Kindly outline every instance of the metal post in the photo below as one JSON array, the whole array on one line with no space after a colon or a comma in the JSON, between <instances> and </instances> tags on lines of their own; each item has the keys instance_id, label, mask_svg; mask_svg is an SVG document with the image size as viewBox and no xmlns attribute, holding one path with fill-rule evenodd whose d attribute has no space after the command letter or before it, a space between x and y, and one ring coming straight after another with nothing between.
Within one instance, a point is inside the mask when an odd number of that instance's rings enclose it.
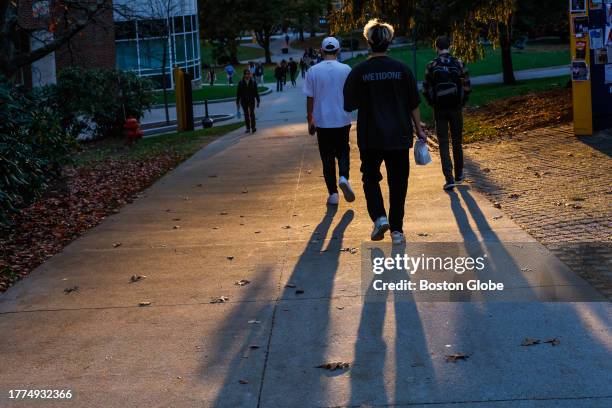
<instances>
[{"instance_id":1,"label":"metal post","mask_svg":"<svg viewBox=\"0 0 612 408\"><path fill-rule=\"evenodd\" d=\"M415 78L419 77L418 76L417 71L417 46L416 31L416 27L414 27L413 30L413 45L412 49L413 53L413 66Z\"/></svg>"}]
</instances>

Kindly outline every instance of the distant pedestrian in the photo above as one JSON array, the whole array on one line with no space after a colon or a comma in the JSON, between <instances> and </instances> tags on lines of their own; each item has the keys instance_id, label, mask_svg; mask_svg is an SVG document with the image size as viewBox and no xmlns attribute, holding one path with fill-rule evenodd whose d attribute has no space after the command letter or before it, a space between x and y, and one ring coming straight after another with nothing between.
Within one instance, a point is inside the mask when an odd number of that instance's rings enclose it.
<instances>
[{"instance_id":1,"label":"distant pedestrian","mask_svg":"<svg viewBox=\"0 0 612 408\"><path fill-rule=\"evenodd\" d=\"M302 79L305 79L307 68L308 67L305 61L304 57L303 56L300 60L300 61L299 65Z\"/></svg>"},{"instance_id":2,"label":"distant pedestrian","mask_svg":"<svg viewBox=\"0 0 612 408\"><path fill-rule=\"evenodd\" d=\"M326 37L322 43L322 50L324 54L324 61L309 70L303 85L303 90L307 98L307 115L310 134L315 127L316 129L319 151L323 166L323 173L329 196L327 200L327 205L339 205L338 186L342 191L345 198L349 203L355 200L355 195L349 183L350 159L349 135L351 124L351 118L344 108L343 86L351 68L347 65L339 63L336 59L340 48L338 40L333 37ZM338 163L339 180L336 184L336 159Z\"/></svg>"},{"instance_id":3,"label":"distant pedestrian","mask_svg":"<svg viewBox=\"0 0 612 408\"><path fill-rule=\"evenodd\" d=\"M251 61L251 62L248 63L248 68L251 72L252 76L256 75L255 74L256 66L255 68L255 63Z\"/></svg>"},{"instance_id":4,"label":"distant pedestrian","mask_svg":"<svg viewBox=\"0 0 612 408\"><path fill-rule=\"evenodd\" d=\"M252 77L251 71L249 69L245 69L243 79L238 83L236 101L237 109L242 108L244 116L246 128L246 133L252 132L255 133L256 129L255 108L260 106L260 98L257 85Z\"/></svg>"},{"instance_id":5,"label":"distant pedestrian","mask_svg":"<svg viewBox=\"0 0 612 408\"><path fill-rule=\"evenodd\" d=\"M257 63L255 69L255 74L256 82L261 85L263 85L264 81L263 82L264 74L264 67L262 63Z\"/></svg>"},{"instance_id":6,"label":"distant pedestrian","mask_svg":"<svg viewBox=\"0 0 612 408\"><path fill-rule=\"evenodd\" d=\"M294 61L292 57L289 58L288 66L289 74L291 82L291 83L294 87L297 85L296 80L297 73L298 67L297 63Z\"/></svg>"},{"instance_id":7,"label":"distant pedestrian","mask_svg":"<svg viewBox=\"0 0 612 408\"><path fill-rule=\"evenodd\" d=\"M284 70L281 64L281 62L278 62L277 65L274 70L274 74L276 81L276 91L278 92L282 92L283 90L283 80Z\"/></svg>"},{"instance_id":8,"label":"distant pedestrian","mask_svg":"<svg viewBox=\"0 0 612 408\"><path fill-rule=\"evenodd\" d=\"M210 86L214 86L215 77L216 75L214 65L210 64L208 68L208 76L207 78L210 85Z\"/></svg>"},{"instance_id":9,"label":"distant pedestrian","mask_svg":"<svg viewBox=\"0 0 612 408\"><path fill-rule=\"evenodd\" d=\"M469 75L466 67L462 61L452 56L449 51L451 43L449 37L439 37L436 41L436 49L438 56L427 65L423 89L424 95L427 101L434 109L434 116L442 166L442 170L446 180L444 190L451 190L457 185L463 183L464 179L463 137L463 110L471 89ZM449 129L452 142L453 160L451 160L449 149ZM453 162L454 160L454 175L453 172Z\"/></svg>"},{"instance_id":10,"label":"distant pedestrian","mask_svg":"<svg viewBox=\"0 0 612 408\"><path fill-rule=\"evenodd\" d=\"M285 87L287 83L288 67L287 61L283 59L281 62L282 72L283 80L283 84Z\"/></svg>"},{"instance_id":11,"label":"distant pedestrian","mask_svg":"<svg viewBox=\"0 0 612 408\"><path fill-rule=\"evenodd\" d=\"M230 64L227 64L224 69L227 76L228 84L229 85L233 85L233 76L235 72L235 71L234 67Z\"/></svg>"},{"instance_id":12,"label":"distant pedestrian","mask_svg":"<svg viewBox=\"0 0 612 408\"><path fill-rule=\"evenodd\" d=\"M410 149L413 145L413 134L415 126L418 139L425 141L426 136L421 126L419 93L414 75L405 64L387 56L388 48L393 38L394 30L391 25L372 19L364 27L364 36L372 51L370 58L356 65L348 76L344 88L344 107L346 111L358 110L357 133L360 152L363 187L367 203L368 212L374 224L371 240L376 241L384 239L385 233L391 228L393 244L400 244L406 242L403 230L404 211L408 185L410 157ZM390 204L388 219L380 186L383 177L380 170L383 161L386 164Z\"/></svg>"}]
</instances>

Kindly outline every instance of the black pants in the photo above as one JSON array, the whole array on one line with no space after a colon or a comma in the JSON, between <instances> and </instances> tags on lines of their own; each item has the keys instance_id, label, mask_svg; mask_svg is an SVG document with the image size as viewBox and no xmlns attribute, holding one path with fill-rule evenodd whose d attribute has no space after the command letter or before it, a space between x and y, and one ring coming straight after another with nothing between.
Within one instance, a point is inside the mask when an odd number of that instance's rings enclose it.
<instances>
[{"instance_id":1,"label":"black pants","mask_svg":"<svg viewBox=\"0 0 612 408\"><path fill-rule=\"evenodd\" d=\"M434 113L436 127L436 131L439 144L443 173L447 182L451 181L462 174L464 165L463 151L462 144L463 120L462 109L445 110L436 109ZM453 161L451 159L449 151L449 129L450 131L450 138L452 141ZM453 177L453 162L454 160L454 173L455 177Z\"/></svg>"},{"instance_id":2,"label":"black pants","mask_svg":"<svg viewBox=\"0 0 612 408\"><path fill-rule=\"evenodd\" d=\"M338 162L339 176L349 179L350 163L350 154L349 139L350 125L340 128L317 128L317 136L320 155L323 166L323 173L327 188L330 195L338 192L336 173L336 158Z\"/></svg>"},{"instance_id":3,"label":"black pants","mask_svg":"<svg viewBox=\"0 0 612 408\"><path fill-rule=\"evenodd\" d=\"M410 163L410 150L387 150L361 149L360 154L363 186L367 204L368 212L373 222L382 216L386 216L386 212L380 184L383 177L380 171L383 160L387 170L387 181L389 188L389 222L392 231L403 232L403 223L405 202L407 193Z\"/></svg>"},{"instance_id":4,"label":"black pants","mask_svg":"<svg viewBox=\"0 0 612 408\"><path fill-rule=\"evenodd\" d=\"M283 91L283 79L281 78L277 78L276 89L277 92L279 92Z\"/></svg>"},{"instance_id":5,"label":"black pants","mask_svg":"<svg viewBox=\"0 0 612 408\"><path fill-rule=\"evenodd\" d=\"M241 101L241 105L243 110L245 123L247 130L256 130L255 109L255 101Z\"/></svg>"},{"instance_id":6,"label":"black pants","mask_svg":"<svg viewBox=\"0 0 612 408\"><path fill-rule=\"evenodd\" d=\"M293 86L296 86L296 80L297 72L291 72L290 74L291 82Z\"/></svg>"}]
</instances>

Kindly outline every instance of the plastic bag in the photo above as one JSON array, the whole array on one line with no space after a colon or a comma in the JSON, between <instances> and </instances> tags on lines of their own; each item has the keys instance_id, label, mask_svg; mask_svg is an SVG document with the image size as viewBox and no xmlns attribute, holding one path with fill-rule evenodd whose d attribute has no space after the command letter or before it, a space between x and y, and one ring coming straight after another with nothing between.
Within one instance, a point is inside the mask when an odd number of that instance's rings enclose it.
<instances>
[{"instance_id":1,"label":"plastic bag","mask_svg":"<svg viewBox=\"0 0 612 408\"><path fill-rule=\"evenodd\" d=\"M427 165L432 161L427 144L427 143L419 139L416 143L414 147L414 155L415 161L417 165Z\"/></svg>"}]
</instances>

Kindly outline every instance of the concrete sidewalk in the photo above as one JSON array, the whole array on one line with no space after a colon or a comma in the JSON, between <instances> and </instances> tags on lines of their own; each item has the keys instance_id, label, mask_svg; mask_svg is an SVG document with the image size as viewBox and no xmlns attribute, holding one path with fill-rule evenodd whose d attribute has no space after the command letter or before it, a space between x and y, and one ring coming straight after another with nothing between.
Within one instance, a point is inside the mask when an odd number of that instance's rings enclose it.
<instances>
[{"instance_id":1,"label":"concrete sidewalk","mask_svg":"<svg viewBox=\"0 0 612 408\"><path fill-rule=\"evenodd\" d=\"M324 207L326 196L315 139L306 134L303 99L298 88L274 96L259 113L258 134L245 135L238 131L212 143L147 190L143 196L77 240L0 297L0 407L34 406L34 402L8 400L8 389L72 389L72 402L44 401L45 407L292 407L452 405L510 407L606 407L612 405L610 303L471 302L467 303L364 302L361 286L361 256L340 249L360 246L369 236L371 226L359 181L358 153L353 140L352 177L358 199L352 206L342 202L337 211ZM486 200L466 187L451 195L443 192L438 160L431 165L412 169L405 227L411 242L534 243L533 239ZM553 288L589 292L585 283L562 268L561 275L551 276ZM523 338L559 338L559 346L520 347ZM514 261L526 266L552 256L545 248ZM329 361L351 362L350 370L330 372L314 367ZM515 270L513 278L524 284L519 291L534 291L539 286ZM458 352L471 354L468 360L448 364L444 356ZM223 304L208 303L222 295L230 298ZM144 280L130 284L131 275L147 275ZM244 287L234 284L243 278L251 282ZM300 295L286 283L304 289ZM64 289L76 286L79 290L66 294ZM149 307L139 307L139 302L152 302Z\"/></svg>"}]
</instances>

